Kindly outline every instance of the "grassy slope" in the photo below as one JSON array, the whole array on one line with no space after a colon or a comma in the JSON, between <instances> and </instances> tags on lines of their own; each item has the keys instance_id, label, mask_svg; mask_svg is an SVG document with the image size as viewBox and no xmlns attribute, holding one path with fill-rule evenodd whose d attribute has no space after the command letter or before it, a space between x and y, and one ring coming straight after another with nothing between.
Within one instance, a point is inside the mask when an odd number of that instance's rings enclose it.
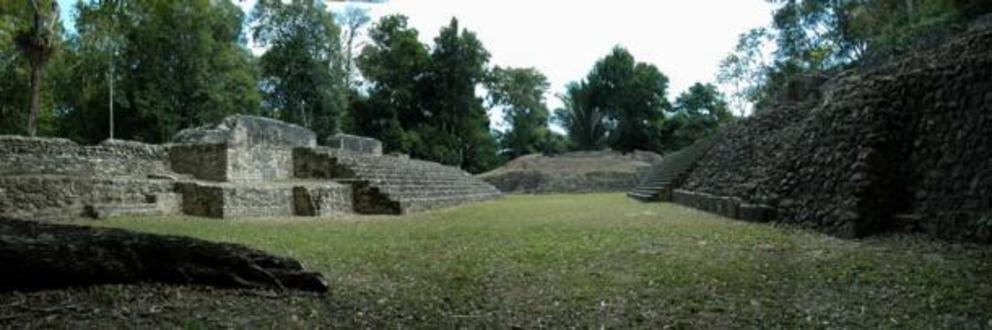
<instances>
[{"instance_id":1,"label":"grassy slope","mask_svg":"<svg viewBox=\"0 0 992 330\"><path fill-rule=\"evenodd\" d=\"M699 326L870 327L992 327L992 248L939 243L899 236L859 241L841 240L806 231L737 222L669 204L643 204L630 201L618 194L594 195L511 196L501 201L404 217L360 217L324 220L220 220L185 218L149 219L114 219L101 225L243 243L299 259L328 276L333 292L328 295L261 293L184 288L112 286L69 291L1 295L0 305L33 317L44 301L71 306L70 311L56 311L30 322L109 324L240 325L332 324L372 326L399 323L410 325L473 326L486 325L535 327L567 325L621 327ZM14 312L7 322L24 322Z\"/></svg>"}]
</instances>

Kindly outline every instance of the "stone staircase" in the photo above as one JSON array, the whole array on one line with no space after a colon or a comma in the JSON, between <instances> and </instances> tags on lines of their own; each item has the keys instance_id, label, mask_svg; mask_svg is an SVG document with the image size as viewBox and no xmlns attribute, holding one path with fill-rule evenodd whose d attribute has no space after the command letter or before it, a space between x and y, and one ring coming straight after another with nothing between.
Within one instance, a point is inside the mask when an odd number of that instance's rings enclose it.
<instances>
[{"instance_id":1,"label":"stone staircase","mask_svg":"<svg viewBox=\"0 0 992 330\"><path fill-rule=\"evenodd\" d=\"M355 212L369 214L401 214L460 205L466 203L493 199L501 196L500 192L493 186L457 168L436 163L398 157L361 154L336 151L324 149L322 150L297 150L294 156L299 165L295 172L299 178L322 177L336 180L341 183L351 183L355 188Z\"/></svg>"},{"instance_id":2,"label":"stone staircase","mask_svg":"<svg viewBox=\"0 0 992 330\"><path fill-rule=\"evenodd\" d=\"M697 141L690 146L664 157L663 161L653 166L641 179L632 191L627 193L628 197L647 202L670 201L674 189L679 187L694 167L696 163L718 140L718 134Z\"/></svg>"}]
</instances>

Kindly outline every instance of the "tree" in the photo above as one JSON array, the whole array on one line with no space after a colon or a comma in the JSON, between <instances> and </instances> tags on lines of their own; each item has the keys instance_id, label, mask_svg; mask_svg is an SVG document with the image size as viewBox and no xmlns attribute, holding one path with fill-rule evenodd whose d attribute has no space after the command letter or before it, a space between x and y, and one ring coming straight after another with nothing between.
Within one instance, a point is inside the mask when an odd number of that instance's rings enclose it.
<instances>
[{"instance_id":1,"label":"tree","mask_svg":"<svg viewBox=\"0 0 992 330\"><path fill-rule=\"evenodd\" d=\"M117 36L121 38L115 63L116 70L114 96L116 131L122 138L153 142L163 142L179 129L202 125L236 113L256 113L260 102L253 62L245 44L242 32L244 14L236 5L226 1L197 0L181 1L151 0L128 1L122 10L106 8L118 3L112 0L85 3L76 27L80 33L79 58L71 79L80 89L64 106L63 121L76 125L92 121L105 122L108 94L106 72L108 54L98 46L100 38L92 33L106 33L106 22L114 22ZM92 142L106 137L106 126L92 125L76 129L81 139Z\"/></svg>"},{"instance_id":2,"label":"tree","mask_svg":"<svg viewBox=\"0 0 992 330\"><path fill-rule=\"evenodd\" d=\"M297 0L285 2L280 0L260 0L254 9L253 18L256 24L253 36L258 43L269 49L261 56L260 63L263 77L262 84L265 97L265 111L271 116L312 129L322 138L338 132L338 116L344 112L346 105L346 90L344 72L341 67L342 60L339 41L339 28L335 25L333 17L320 0Z\"/></svg>"},{"instance_id":3,"label":"tree","mask_svg":"<svg viewBox=\"0 0 992 330\"><path fill-rule=\"evenodd\" d=\"M0 0L0 134L24 134L27 128L24 124L27 120L26 106L30 101L30 85L23 83L29 80L29 75L23 60L23 56L17 49L13 36L20 30L22 26L27 25L28 17L23 14L26 10L26 2L18 0Z\"/></svg>"},{"instance_id":4,"label":"tree","mask_svg":"<svg viewBox=\"0 0 992 330\"><path fill-rule=\"evenodd\" d=\"M361 48L361 44L356 44L357 39L361 36L361 30L370 23L371 19L368 14L368 9L355 6L347 6L343 13L334 15L342 28L341 37L344 42L345 57L344 60L344 68L346 80L346 86L353 89L357 86L353 86L355 73L354 56L354 48Z\"/></svg>"},{"instance_id":5,"label":"tree","mask_svg":"<svg viewBox=\"0 0 992 330\"><path fill-rule=\"evenodd\" d=\"M545 151L550 133L548 126L549 113L543 97L548 90L549 84L546 77L534 68L502 68L498 66L491 70L488 85L490 105L502 108L505 120L510 128L501 134L499 140L503 154L511 159L524 155Z\"/></svg>"},{"instance_id":6,"label":"tree","mask_svg":"<svg viewBox=\"0 0 992 330\"><path fill-rule=\"evenodd\" d=\"M590 105L588 89L584 82L575 82L566 86L566 92L562 95L558 95L564 107L555 110L553 120L567 130L567 136L574 148L578 150L599 150L605 147L607 135L612 128L606 120L605 114L597 108Z\"/></svg>"},{"instance_id":7,"label":"tree","mask_svg":"<svg viewBox=\"0 0 992 330\"><path fill-rule=\"evenodd\" d=\"M41 85L44 75L45 66L53 54L60 40L59 31L59 10L57 1L51 0L29 0L29 13L33 20L26 26L17 31L14 37L17 47L24 55L27 60L30 72L30 98L29 115L27 125L27 134L34 137L37 133L37 121L39 113L41 92Z\"/></svg>"},{"instance_id":8,"label":"tree","mask_svg":"<svg viewBox=\"0 0 992 330\"><path fill-rule=\"evenodd\" d=\"M460 167L471 172L481 172L496 166L496 143L490 131L488 118L482 99L476 95L476 90L485 80L489 55L474 33L460 29L456 19L442 29L431 50L418 41L418 31L407 26L407 17L397 15L384 17L369 30L370 44L363 49L357 63L368 84L369 97L355 102L350 111L357 133L382 139L387 150L405 152L416 158L431 160Z\"/></svg>"},{"instance_id":9,"label":"tree","mask_svg":"<svg viewBox=\"0 0 992 330\"><path fill-rule=\"evenodd\" d=\"M673 132L667 140L666 150L678 150L688 146L697 140L715 133L722 124L729 122L734 119L721 95L715 85L696 83L680 95L676 100L669 124L669 130Z\"/></svg>"},{"instance_id":10,"label":"tree","mask_svg":"<svg viewBox=\"0 0 992 330\"><path fill-rule=\"evenodd\" d=\"M733 90L731 97L733 108L737 110L740 117L747 114L751 105L758 101L759 96L767 78L770 62L765 53L764 48L767 42L771 41L772 36L766 28L757 28L740 35L734 51L721 62L717 76L718 83L730 85Z\"/></svg>"},{"instance_id":11,"label":"tree","mask_svg":"<svg viewBox=\"0 0 992 330\"><path fill-rule=\"evenodd\" d=\"M124 50L127 40L125 33L137 24L135 20L138 2L118 0L103 0L88 2L77 2L76 24L77 36L68 40L74 53L73 64L69 79L76 88L66 92L70 100L61 100L68 103L76 102L75 113L64 115L60 123L62 135L86 142L95 142L101 139L115 137L114 118L115 107L121 100L115 95L122 63L118 58Z\"/></svg>"},{"instance_id":12,"label":"tree","mask_svg":"<svg viewBox=\"0 0 992 330\"><path fill-rule=\"evenodd\" d=\"M664 111L670 107L666 97L668 78L653 65L636 62L631 54L623 47L616 47L605 57L599 60L586 78L587 97L579 99L589 102L584 107L601 110L605 115L606 120L611 122L611 130L608 135L608 145L615 150L627 152L637 150L659 150L662 145L661 136L664 120Z\"/></svg>"},{"instance_id":13,"label":"tree","mask_svg":"<svg viewBox=\"0 0 992 330\"><path fill-rule=\"evenodd\" d=\"M748 49L757 49L752 42L758 39L764 39L766 35L755 30L742 37L737 49L722 64L720 82L735 85L735 108L745 98L759 109L767 106L782 89L797 76L834 70L861 63L868 59L872 62L905 52L915 47L920 39L934 39L927 36L951 24L992 11L992 2L981 0L767 0L777 6L773 13L772 34L777 47L773 62L765 65L756 65ZM755 77L754 72L763 72Z\"/></svg>"},{"instance_id":14,"label":"tree","mask_svg":"<svg viewBox=\"0 0 992 330\"><path fill-rule=\"evenodd\" d=\"M439 35L434 41L430 69L425 76L421 98L424 104L422 113L425 117L427 126L416 130L421 137L436 139L437 143L428 148L419 145L413 150L414 155L439 161L446 164L458 166L472 173L483 172L496 166L496 143L490 131L489 119L481 98L476 95L476 89L483 83L486 76L486 67L490 55L474 33L460 28L458 21L453 18L448 26L442 28ZM445 150L439 150L439 146L444 146Z\"/></svg>"},{"instance_id":15,"label":"tree","mask_svg":"<svg viewBox=\"0 0 992 330\"><path fill-rule=\"evenodd\" d=\"M417 128L426 121L419 94L431 62L430 54L426 46L418 40L418 30L409 27L405 15L385 16L369 29L370 44L365 46L355 62L368 83L368 98L356 98L349 110L355 134L374 137L383 141L385 151L410 153L410 140L405 130Z\"/></svg>"}]
</instances>

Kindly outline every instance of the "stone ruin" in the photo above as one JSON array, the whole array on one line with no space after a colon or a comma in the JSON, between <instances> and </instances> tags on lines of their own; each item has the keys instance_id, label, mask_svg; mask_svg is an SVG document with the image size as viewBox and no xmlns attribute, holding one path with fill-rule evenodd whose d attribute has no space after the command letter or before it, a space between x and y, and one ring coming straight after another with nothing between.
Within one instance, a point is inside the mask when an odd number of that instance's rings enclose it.
<instances>
[{"instance_id":1,"label":"stone ruin","mask_svg":"<svg viewBox=\"0 0 992 330\"><path fill-rule=\"evenodd\" d=\"M955 241L992 242L992 25L973 24L962 33L940 45L876 67L851 69L832 76L810 77L794 82L772 107L724 128L720 133L664 160L630 195L643 200L667 200L737 219L794 223L845 237L861 237L888 231L918 232Z\"/></svg>"},{"instance_id":2,"label":"stone ruin","mask_svg":"<svg viewBox=\"0 0 992 330\"><path fill-rule=\"evenodd\" d=\"M383 156L381 144L373 139L344 135L330 137L326 146L318 146L313 132L301 127L266 118L235 115L216 125L185 130L177 134L171 144L158 145L121 141L107 141L95 146L81 146L67 139L0 136L0 216L25 219L48 220L75 218L85 216L98 218L120 215L169 215L178 214L222 218L245 217L330 216L342 214L400 214L497 198L501 195L494 187L457 168L403 157Z\"/></svg>"}]
</instances>

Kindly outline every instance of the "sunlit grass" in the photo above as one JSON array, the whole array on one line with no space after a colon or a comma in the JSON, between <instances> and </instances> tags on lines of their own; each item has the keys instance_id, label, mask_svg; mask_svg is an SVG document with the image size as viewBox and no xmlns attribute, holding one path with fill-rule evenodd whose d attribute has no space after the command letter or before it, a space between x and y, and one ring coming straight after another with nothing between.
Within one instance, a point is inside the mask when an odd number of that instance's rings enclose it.
<instances>
[{"instance_id":1,"label":"sunlit grass","mask_svg":"<svg viewBox=\"0 0 992 330\"><path fill-rule=\"evenodd\" d=\"M511 196L498 201L401 217L348 217L336 219L289 219L227 220L188 218L117 218L100 225L239 243L298 259L327 276L333 292L310 303L322 306L321 300L334 300L336 305L351 304L348 310L326 310L306 322L381 325L395 323L449 326L561 326L565 325L623 327L696 326L879 327L992 327L992 253L988 247L952 245L899 236L860 241L842 240L807 231L734 221L671 204L642 204L615 194L586 195Z\"/></svg>"}]
</instances>

